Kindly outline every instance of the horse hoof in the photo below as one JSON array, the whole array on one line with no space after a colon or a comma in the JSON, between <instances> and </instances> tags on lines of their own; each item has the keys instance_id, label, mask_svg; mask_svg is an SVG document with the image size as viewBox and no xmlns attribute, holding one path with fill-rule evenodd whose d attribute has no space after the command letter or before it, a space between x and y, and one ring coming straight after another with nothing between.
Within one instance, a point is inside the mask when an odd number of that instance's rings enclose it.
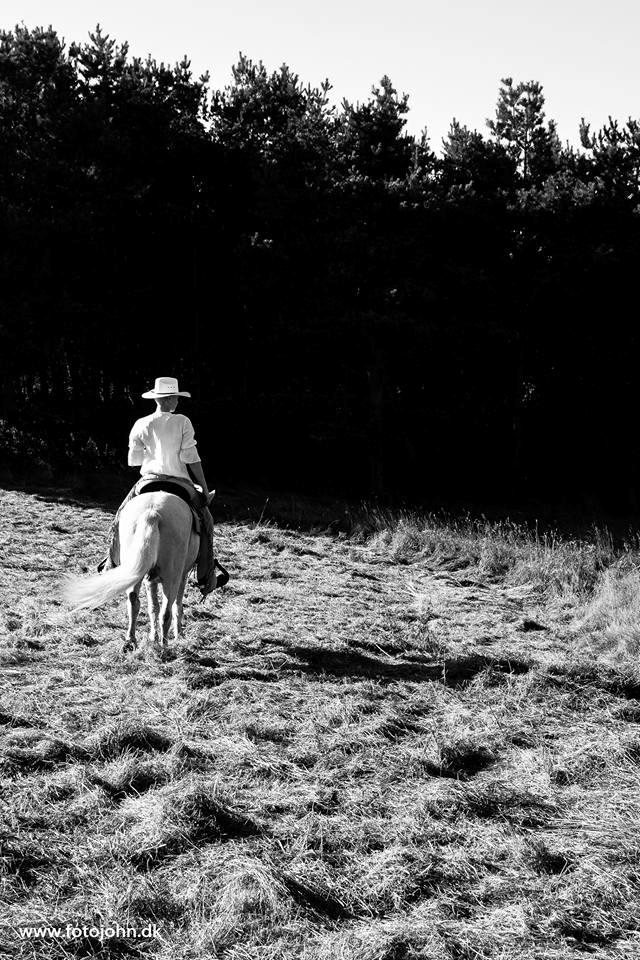
<instances>
[{"instance_id":1,"label":"horse hoof","mask_svg":"<svg viewBox=\"0 0 640 960\"><path fill-rule=\"evenodd\" d=\"M122 651L123 654L128 654L134 652L137 648L137 643L134 641L130 641L128 640L123 644Z\"/></svg>"}]
</instances>

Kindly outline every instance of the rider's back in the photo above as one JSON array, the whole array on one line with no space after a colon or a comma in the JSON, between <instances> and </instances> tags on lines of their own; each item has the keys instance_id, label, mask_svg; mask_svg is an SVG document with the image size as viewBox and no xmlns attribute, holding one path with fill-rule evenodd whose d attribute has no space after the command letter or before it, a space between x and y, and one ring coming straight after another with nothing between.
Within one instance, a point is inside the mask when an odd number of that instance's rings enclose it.
<instances>
[{"instance_id":1,"label":"rider's back","mask_svg":"<svg viewBox=\"0 0 640 960\"><path fill-rule=\"evenodd\" d=\"M186 465L197 457L193 426L188 418L182 414L157 412L136 421L130 433L129 444L129 465L140 466L142 476L149 474L180 477L191 481Z\"/></svg>"}]
</instances>

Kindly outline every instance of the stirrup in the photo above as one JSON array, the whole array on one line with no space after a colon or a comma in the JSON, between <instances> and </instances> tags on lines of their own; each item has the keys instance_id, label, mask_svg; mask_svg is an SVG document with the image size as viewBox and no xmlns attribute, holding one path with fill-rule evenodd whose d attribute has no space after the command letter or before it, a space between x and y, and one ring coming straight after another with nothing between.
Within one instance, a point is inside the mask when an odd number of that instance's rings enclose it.
<instances>
[{"instance_id":1,"label":"stirrup","mask_svg":"<svg viewBox=\"0 0 640 960\"><path fill-rule=\"evenodd\" d=\"M203 599L211 593L212 593L215 588L215 581L212 585L209 578L202 580L197 580L197 585Z\"/></svg>"},{"instance_id":2,"label":"stirrup","mask_svg":"<svg viewBox=\"0 0 640 960\"><path fill-rule=\"evenodd\" d=\"M208 590L209 584L209 578L202 580L198 580L198 587L200 590L203 598L214 590L225 586L229 580L229 574L225 568L215 559L212 568L215 579L213 584ZM220 571L219 573L215 571Z\"/></svg>"}]
</instances>

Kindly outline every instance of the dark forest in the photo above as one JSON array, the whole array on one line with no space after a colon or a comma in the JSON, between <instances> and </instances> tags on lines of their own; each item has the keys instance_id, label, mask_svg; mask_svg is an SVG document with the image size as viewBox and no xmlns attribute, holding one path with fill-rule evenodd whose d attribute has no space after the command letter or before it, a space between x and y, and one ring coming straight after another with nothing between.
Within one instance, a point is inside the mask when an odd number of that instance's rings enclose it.
<instances>
[{"instance_id":1,"label":"dark forest","mask_svg":"<svg viewBox=\"0 0 640 960\"><path fill-rule=\"evenodd\" d=\"M193 419L212 486L254 483L285 489L414 502L482 499L592 505L608 510L636 512L640 462L636 442L638 337L635 313L640 245L640 124L613 120L597 132L582 120L580 150L561 144L538 83L496 78L497 98L484 134L453 122L442 147L404 133L408 102L384 76L365 103L333 105L328 82L312 89L285 65L274 72L241 56L225 89L211 90L208 77L193 78L188 60L172 67L136 57L98 29L85 44L65 46L54 30L18 27L0 34L0 458L9 475L95 474L124 464L130 424L153 408L139 396L160 375L176 376L193 397L179 408Z\"/></svg>"}]
</instances>

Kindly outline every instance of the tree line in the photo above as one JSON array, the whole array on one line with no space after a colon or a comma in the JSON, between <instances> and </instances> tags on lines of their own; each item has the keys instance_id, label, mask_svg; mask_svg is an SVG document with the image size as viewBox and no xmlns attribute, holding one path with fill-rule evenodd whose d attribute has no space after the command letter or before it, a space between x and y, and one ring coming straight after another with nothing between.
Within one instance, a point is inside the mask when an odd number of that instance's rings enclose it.
<instances>
[{"instance_id":1,"label":"tree line","mask_svg":"<svg viewBox=\"0 0 640 960\"><path fill-rule=\"evenodd\" d=\"M98 28L85 43L65 46L54 30L19 27L0 33L0 446L5 464L47 464L56 472L71 465L88 472L123 462L129 424L149 410L138 396L159 375L175 375L195 397L181 408L192 415L214 485L253 482L302 489L413 499L535 496L547 500L587 499L634 510L639 461L635 441L638 338L634 310L640 235L640 125L611 120L597 132L582 120L580 150L561 144L538 82L501 81L496 108L484 134L453 120L440 152L405 131L408 103L385 75L365 103L331 103L329 82L312 88L285 65L274 71L241 56L226 87L212 90L208 76L194 78L188 60L173 66L135 57Z\"/></svg>"}]
</instances>

